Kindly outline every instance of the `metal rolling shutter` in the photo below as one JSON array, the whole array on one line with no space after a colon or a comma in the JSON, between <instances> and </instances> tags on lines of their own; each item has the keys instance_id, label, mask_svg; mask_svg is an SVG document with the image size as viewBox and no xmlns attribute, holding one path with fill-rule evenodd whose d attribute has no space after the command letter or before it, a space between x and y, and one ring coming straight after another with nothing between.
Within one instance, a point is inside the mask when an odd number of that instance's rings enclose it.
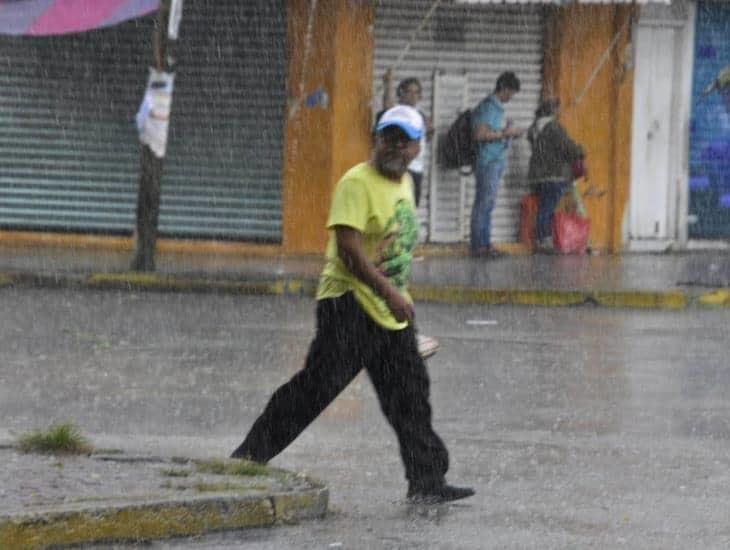
<instances>
[{"instance_id":1,"label":"metal rolling shutter","mask_svg":"<svg viewBox=\"0 0 730 550\"><path fill-rule=\"evenodd\" d=\"M516 125L527 127L532 121L542 88L543 36L542 6L529 4L486 5L485 4L441 4L419 33L394 75L394 84L408 76L418 77L423 86L422 110L432 112L433 70L456 75L466 74L468 82L467 103L471 108L492 91L497 77L503 71L514 70L521 81L521 91L507 106L505 116L513 119ZM375 13L374 108L379 108L382 95L382 73L394 63L433 2L424 0L382 0L376 3ZM492 219L492 233L494 242L513 242L517 240L520 197L527 191L526 177L530 151L526 140L522 139L515 142L508 156L508 165ZM441 203L452 205L458 202L462 205L461 212L455 212L452 207L443 210L437 209L428 216L421 212L422 220L432 219L444 228L463 228L464 235L457 239L455 232L440 241L449 242L468 239L469 219L474 192L473 176L465 180L463 200L454 197ZM429 207L429 192L422 197L422 210ZM436 127L437 133L446 131L447 127ZM454 117L461 106L454 104ZM445 175L445 180L450 181L455 178ZM450 186L456 193L459 186ZM452 94L457 102L459 94ZM433 236L439 237L438 229Z\"/></svg>"},{"instance_id":2,"label":"metal rolling shutter","mask_svg":"<svg viewBox=\"0 0 730 550\"><path fill-rule=\"evenodd\" d=\"M131 234L134 224L139 168L139 147L133 120L143 93L151 52L152 18L145 18L115 27L76 35L36 38L0 37L0 228L119 234ZM178 65L167 157L164 162L159 234L173 237L279 241L281 230L281 173L285 92L286 10L285 1L194 0L186 3L177 54Z\"/></svg>"}]
</instances>

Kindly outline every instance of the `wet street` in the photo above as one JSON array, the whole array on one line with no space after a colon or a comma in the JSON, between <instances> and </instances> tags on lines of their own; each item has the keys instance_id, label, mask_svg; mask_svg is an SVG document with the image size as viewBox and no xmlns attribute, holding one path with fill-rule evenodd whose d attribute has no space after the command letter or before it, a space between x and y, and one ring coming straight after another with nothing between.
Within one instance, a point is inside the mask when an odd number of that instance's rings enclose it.
<instances>
[{"instance_id":1,"label":"wet street","mask_svg":"<svg viewBox=\"0 0 730 550\"><path fill-rule=\"evenodd\" d=\"M406 488L394 435L384 420L367 377L362 374L293 445L273 461L273 465L306 472L329 483L331 513L321 521L139 546L144 548L247 549L392 548L497 549L634 548L649 549L726 548L730 545L730 375L728 310L644 311L587 307L551 308L421 305L416 310L420 330L441 340L442 351L429 361L435 426L452 453L449 481L476 487L476 497L448 506L417 508L403 502ZM301 367L314 326L314 301L307 299L211 295L39 290L0 288L0 440L62 420L75 421L98 448L121 448L130 453L225 457L240 441L274 389Z\"/></svg>"}]
</instances>

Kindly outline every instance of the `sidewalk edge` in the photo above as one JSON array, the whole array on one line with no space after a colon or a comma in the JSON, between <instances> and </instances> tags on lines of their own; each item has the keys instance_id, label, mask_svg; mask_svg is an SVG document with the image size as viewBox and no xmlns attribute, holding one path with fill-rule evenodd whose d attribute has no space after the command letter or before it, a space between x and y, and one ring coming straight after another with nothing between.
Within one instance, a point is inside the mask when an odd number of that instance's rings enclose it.
<instances>
[{"instance_id":1,"label":"sidewalk edge","mask_svg":"<svg viewBox=\"0 0 730 550\"><path fill-rule=\"evenodd\" d=\"M409 290L416 301L457 304L513 305L544 306L548 307L573 306L592 304L603 307L680 310L693 305L704 307L730 307L730 288L717 288L695 295L685 290L574 290L506 288L500 289L459 285L412 284ZM230 294L310 297L315 296L317 281L311 278L289 277L241 280L178 276L153 273L96 273L89 275L66 274L0 273L0 286L20 286L44 288L83 288L99 290L122 290L182 292L206 292Z\"/></svg>"},{"instance_id":2,"label":"sidewalk edge","mask_svg":"<svg viewBox=\"0 0 730 550\"><path fill-rule=\"evenodd\" d=\"M175 537L199 535L219 531L266 526L322 517L326 514L329 496L327 488L316 488L289 493L256 496L217 494L186 498L124 504L114 503L101 503L76 509L60 509L0 517L0 540L3 548L36 549L58 546L123 541L157 540Z\"/></svg>"}]
</instances>

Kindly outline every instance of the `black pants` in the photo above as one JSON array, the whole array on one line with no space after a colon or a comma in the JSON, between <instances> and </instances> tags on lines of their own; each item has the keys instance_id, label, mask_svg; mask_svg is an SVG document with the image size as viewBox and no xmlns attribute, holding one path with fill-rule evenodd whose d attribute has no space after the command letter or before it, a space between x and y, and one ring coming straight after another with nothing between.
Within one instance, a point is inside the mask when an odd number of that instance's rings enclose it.
<instances>
[{"instance_id":1,"label":"black pants","mask_svg":"<svg viewBox=\"0 0 730 550\"><path fill-rule=\"evenodd\" d=\"M359 306L350 292L339 298L320 300L317 306L317 331L308 353L305 366L286 383L276 390L265 409L233 456L265 463L283 450L320 414L364 367L367 371L377 393L382 411L397 434L407 479L414 487L426 487L443 483L448 466L448 453L442 441L432 428L429 398L429 380L424 362L418 352L413 330L388 331L373 322Z\"/></svg>"}]
</instances>

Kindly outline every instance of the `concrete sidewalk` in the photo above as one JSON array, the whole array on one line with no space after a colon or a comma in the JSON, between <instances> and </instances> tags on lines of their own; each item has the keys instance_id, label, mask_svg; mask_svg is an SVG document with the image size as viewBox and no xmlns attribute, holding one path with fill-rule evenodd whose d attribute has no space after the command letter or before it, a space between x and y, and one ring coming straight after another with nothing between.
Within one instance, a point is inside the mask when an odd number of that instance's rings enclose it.
<instances>
[{"instance_id":1,"label":"concrete sidewalk","mask_svg":"<svg viewBox=\"0 0 730 550\"><path fill-rule=\"evenodd\" d=\"M0 460L3 464L0 477L0 549L24 550L113 541L139 541L206 534L215 531L267 526L323 517L328 507L328 490L320 482L282 470L239 461L211 461L126 455L118 451L99 451L87 456L65 456L22 454L6 443L0 446Z\"/></svg>"},{"instance_id":2,"label":"concrete sidewalk","mask_svg":"<svg viewBox=\"0 0 730 550\"><path fill-rule=\"evenodd\" d=\"M471 259L461 247L424 247L420 261L414 262L411 289L415 300L455 303L542 305L566 305L595 304L608 307L650 307L679 309L693 305L708 306L730 306L730 252L722 251L652 254L624 254L616 256L584 256L512 255L496 260ZM177 291L209 291L251 294L312 295L322 263L322 256L294 257L245 257L230 255L188 255L176 253L160 253L157 257L157 272L153 274L132 274L128 272L130 252L87 249L64 249L40 247L11 248L3 246L0 250L0 285L30 285L87 288L117 288Z\"/></svg>"}]
</instances>

